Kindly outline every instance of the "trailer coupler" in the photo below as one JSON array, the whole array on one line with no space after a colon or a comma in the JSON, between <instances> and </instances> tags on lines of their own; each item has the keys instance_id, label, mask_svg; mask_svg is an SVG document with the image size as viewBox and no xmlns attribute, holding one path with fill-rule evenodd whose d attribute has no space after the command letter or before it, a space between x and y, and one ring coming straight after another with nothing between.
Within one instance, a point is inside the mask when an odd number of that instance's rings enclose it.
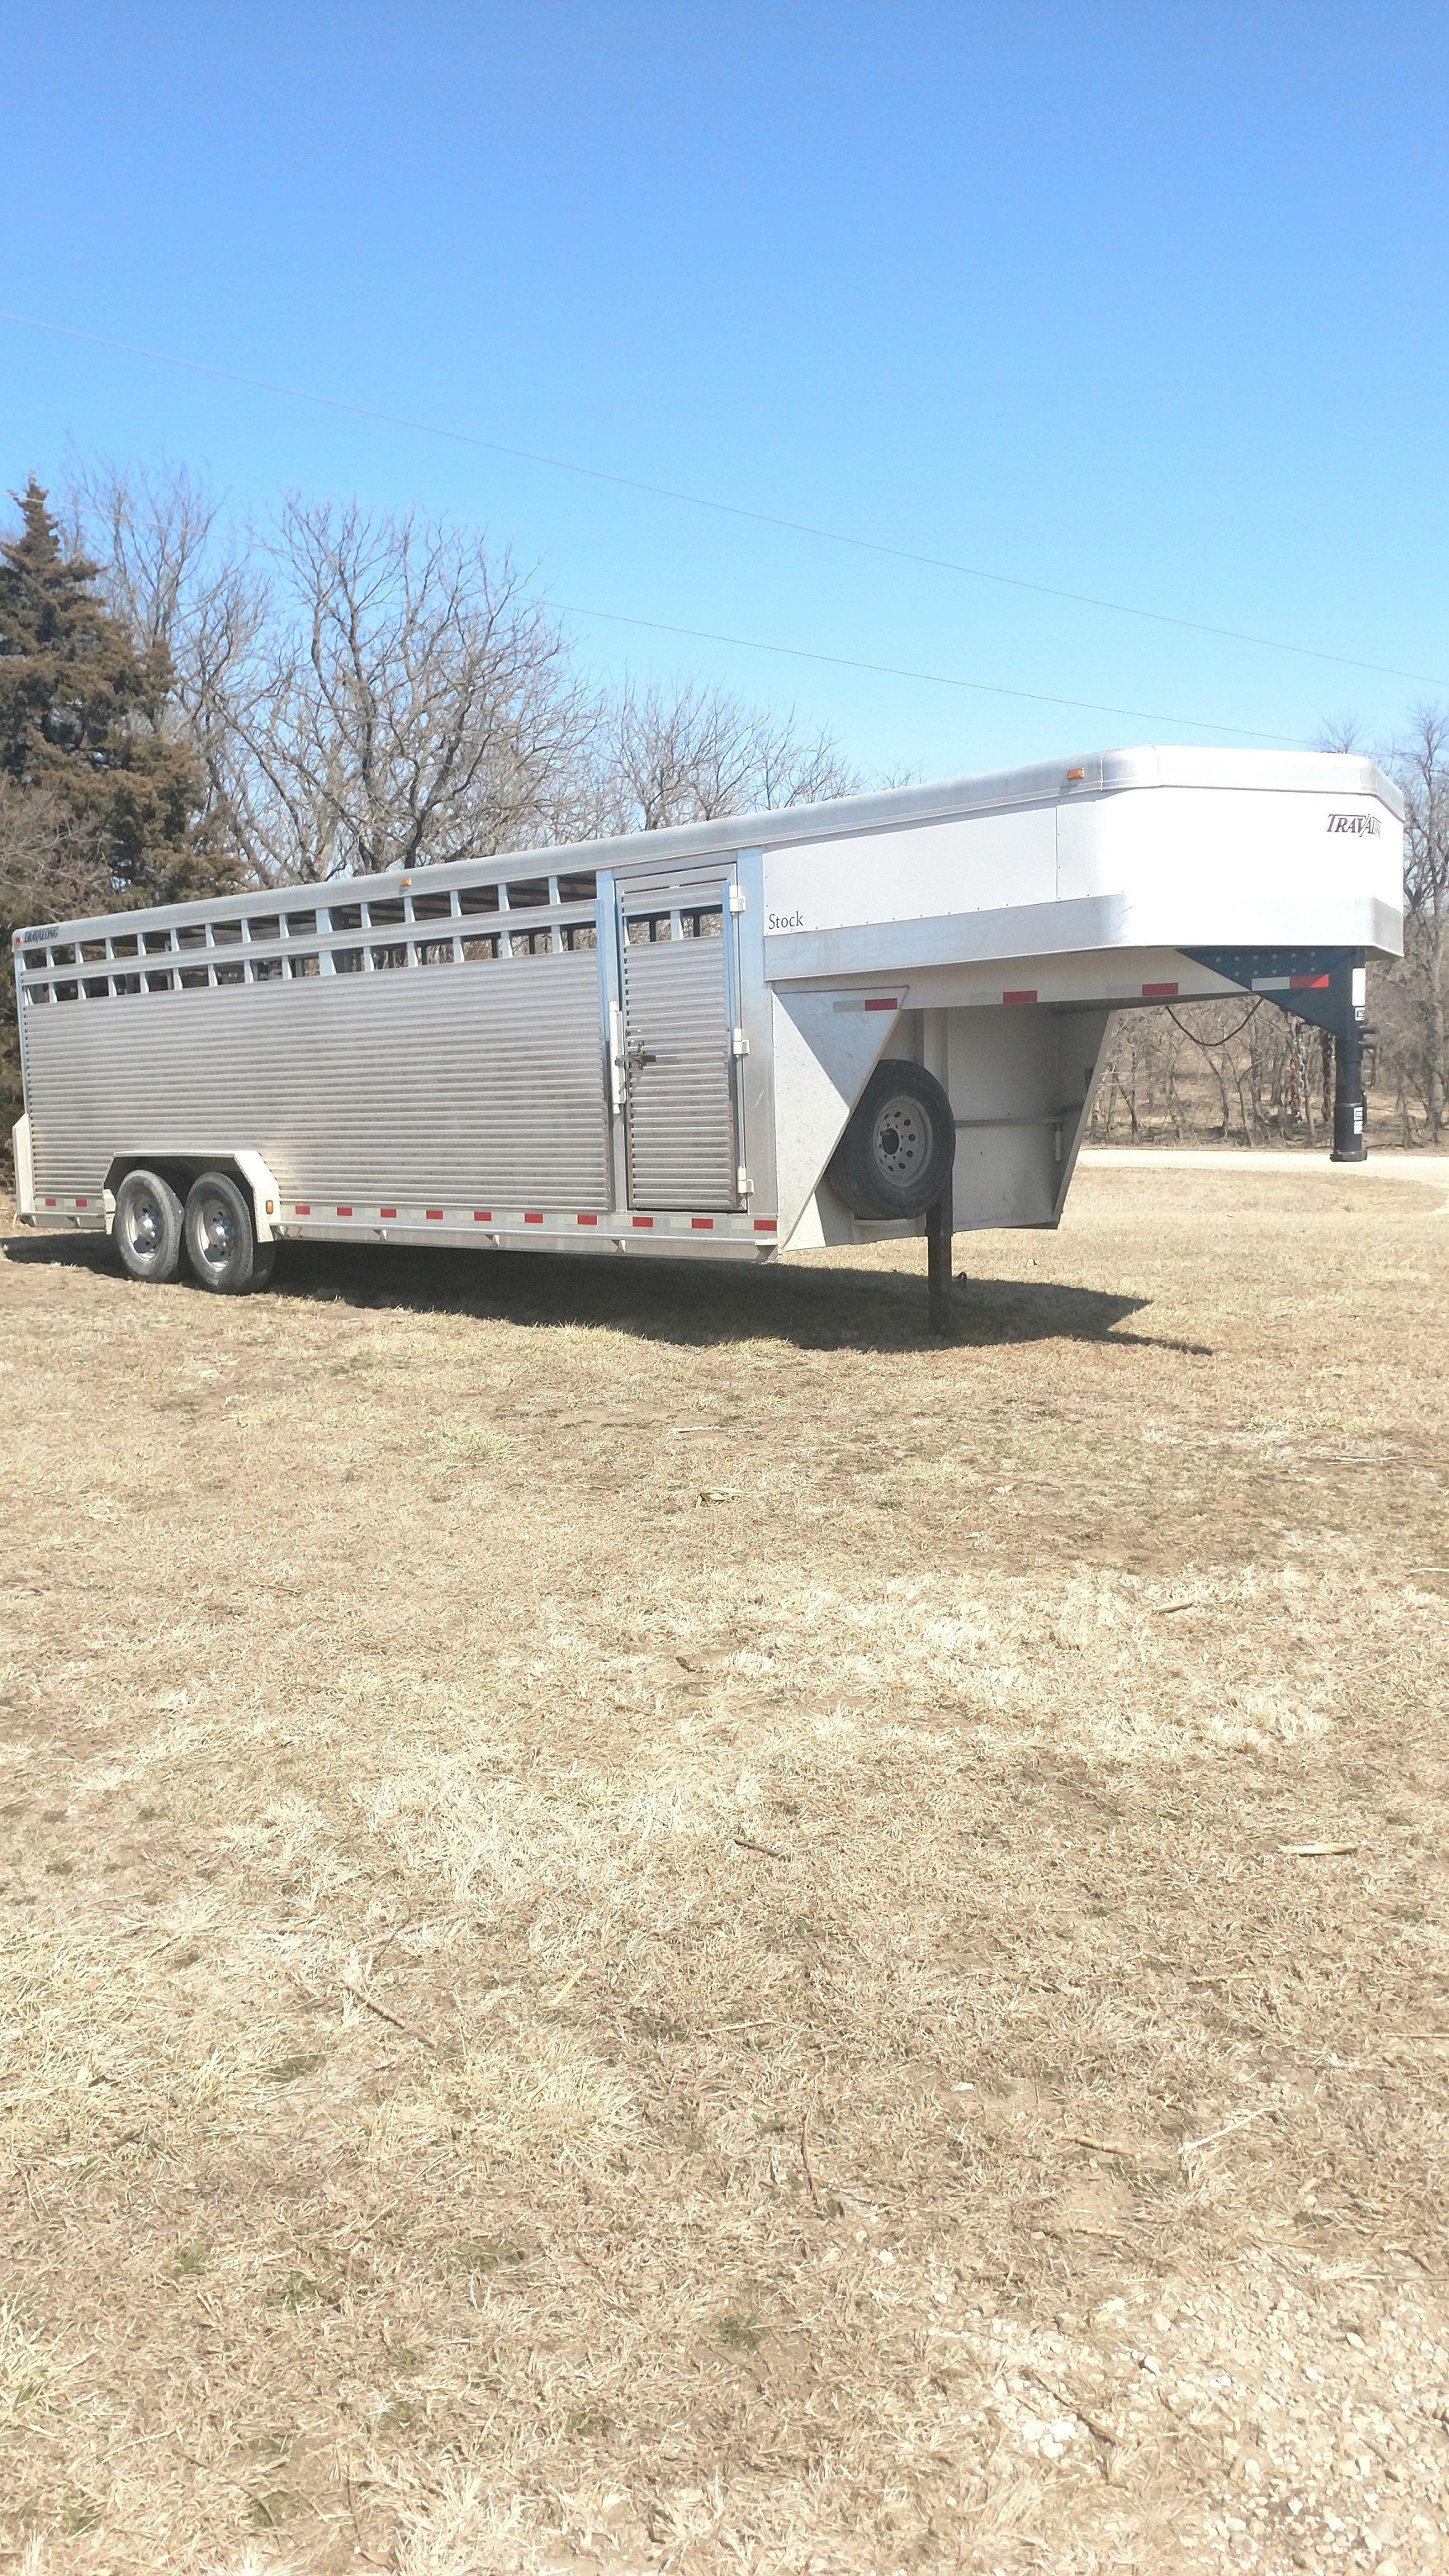
<instances>
[{"instance_id":1,"label":"trailer coupler","mask_svg":"<svg viewBox=\"0 0 1449 2576\"><path fill-rule=\"evenodd\" d=\"M1329 1031L1334 1038L1334 1132L1331 1159L1340 1163L1366 1160L1363 1060L1366 1010L1366 972L1362 950L1269 949L1253 947L1183 951L1195 961L1256 996L1270 1000L1286 1012Z\"/></svg>"}]
</instances>

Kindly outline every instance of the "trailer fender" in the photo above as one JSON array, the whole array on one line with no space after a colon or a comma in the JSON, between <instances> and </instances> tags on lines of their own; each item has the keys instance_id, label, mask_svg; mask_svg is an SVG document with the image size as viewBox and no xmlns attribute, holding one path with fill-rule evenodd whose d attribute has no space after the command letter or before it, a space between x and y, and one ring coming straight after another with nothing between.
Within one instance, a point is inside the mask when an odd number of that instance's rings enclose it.
<instances>
[{"instance_id":1,"label":"trailer fender","mask_svg":"<svg viewBox=\"0 0 1449 2576\"><path fill-rule=\"evenodd\" d=\"M261 1155L252 1149L239 1149L231 1159L251 1195L255 1236L258 1243L270 1243L274 1238L272 1220L280 1205L280 1195L276 1178Z\"/></svg>"},{"instance_id":2,"label":"trailer fender","mask_svg":"<svg viewBox=\"0 0 1449 2576\"><path fill-rule=\"evenodd\" d=\"M786 1245L812 1199L867 1079L895 1030L907 998L907 985L900 981L867 991L776 990L774 996L774 1074L779 1240Z\"/></svg>"},{"instance_id":3,"label":"trailer fender","mask_svg":"<svg viewBox=\"0 0 1449 2576\"><path fill-rule=\"evenodd\" d=\"M23 1113L12 1129L12 1140L17 1216L20 1223L35 1224L35 1201L33 1159L29 1115Z\"/></svg>"}]
</instances>

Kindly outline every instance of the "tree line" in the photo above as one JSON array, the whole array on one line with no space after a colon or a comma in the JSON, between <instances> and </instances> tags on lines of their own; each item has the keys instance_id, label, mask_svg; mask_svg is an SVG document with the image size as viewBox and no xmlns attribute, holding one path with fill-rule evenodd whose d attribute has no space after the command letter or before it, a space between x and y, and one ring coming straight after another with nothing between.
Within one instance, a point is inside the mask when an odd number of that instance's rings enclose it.
<instances>
[{"instance_id":1,"label":"tree line","mask_svg":"<svg viewBox=\"0 0 1449 2576\"><path fill-rule=\"evenodd\" d=\"M235 524L186 470L147 477L104 467L80 471L55 501L32 477L0 554L0 933L7 962L0 1011L0 1132L7 1132L20 1095L10 934L18 925L200 895L438 863L466 855L615 835L848 793L862 783L831 736L702 684L601 689L580 665L572 639L507 553L448 521L289 498L265 524ZM1200 1005L1122 1015L1095 1115L1099 1136L1317 1137L1328 1069L1316 1038L1269 1007ZM1407 798L1408 945L1404 963L1373 972L1372 1108L1406 1142L1444 1134L1446 919L1449 915L1449 713L1421 709L1400 744L1380 751ZM1337 728L1329 747L1358 748L1352 729Z\"/></svg>"}]
</instances>

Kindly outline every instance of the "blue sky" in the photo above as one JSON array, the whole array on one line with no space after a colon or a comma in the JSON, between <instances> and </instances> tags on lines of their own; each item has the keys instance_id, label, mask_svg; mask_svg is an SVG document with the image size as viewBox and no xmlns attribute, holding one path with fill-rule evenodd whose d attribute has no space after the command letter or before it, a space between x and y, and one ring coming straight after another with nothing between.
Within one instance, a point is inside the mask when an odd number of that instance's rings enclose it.
<instances>
[{"instance_id":1,"label":"blue sky","mask_svg":"<svg viewBox=\"0 0 1449 2576\"><path fill-rule=\"evenodd\" d=\"M58 4L4 13L0 303L25 314L924 553L1426 675L1382 678L821 543L70 340L0 323L0 475L58 478L68 453L192 463L246 509L289 487L462 515L511 547L557 602L1141 711L1169 723L972 693L577 619L582 657L602 674L705 676L829 725L866 770L941 775L1118 741L1201 737L1186 717L1291 740L1348 709L1383 736L1417 698L1448 695L1444 164L1449 18L1442 6L798 5L542 5Z\"/></svg>"}]
</instances>

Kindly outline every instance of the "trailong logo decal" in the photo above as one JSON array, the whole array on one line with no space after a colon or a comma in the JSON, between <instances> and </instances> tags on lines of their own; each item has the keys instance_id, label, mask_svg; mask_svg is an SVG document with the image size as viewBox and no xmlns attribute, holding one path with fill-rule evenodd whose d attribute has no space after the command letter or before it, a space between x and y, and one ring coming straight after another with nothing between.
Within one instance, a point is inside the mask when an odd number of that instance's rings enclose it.
<instances>
[{"instance_id":1,"label":"trailong logo decal","mask_svg":"<svg viewBox=\"0 0 1449 2576\"><path fill-rule=\"evenodd\" d=\"M1327 828L1330 833L1345 833L1357 836L1379 836L1381 829L1380 820L1375 814L1336 812L1329 815Z\"/></svg>"}]
</instances>

